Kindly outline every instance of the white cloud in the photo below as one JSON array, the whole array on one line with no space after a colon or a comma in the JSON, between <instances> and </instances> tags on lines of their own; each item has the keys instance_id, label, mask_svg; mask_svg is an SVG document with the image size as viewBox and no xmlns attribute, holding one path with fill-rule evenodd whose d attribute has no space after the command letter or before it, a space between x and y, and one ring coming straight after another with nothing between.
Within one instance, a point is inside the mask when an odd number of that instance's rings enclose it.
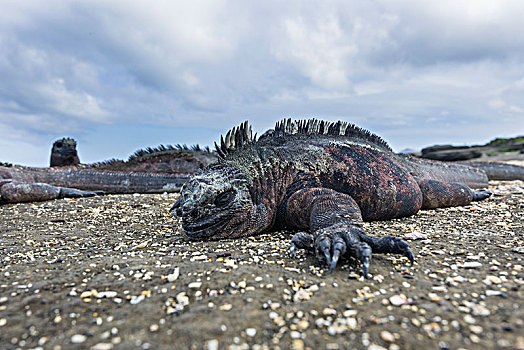
<instances>
[{"instance_id":1,"label":"white cloud","mask_svg":"<svg viewBox=\"0 0 524 350\"><path fill-rule=\"evenodd\" d=\"M350 55L355 54L357 50L345 37L336 17L332 15L318 19L312 28L303 17L284 19L282 25L283 38L274 50L275 57L296 67L304 75L310 79L313 85L329 90L346 90L349 86L348 73L348 63Z\"/></svg>"}]
</instances>

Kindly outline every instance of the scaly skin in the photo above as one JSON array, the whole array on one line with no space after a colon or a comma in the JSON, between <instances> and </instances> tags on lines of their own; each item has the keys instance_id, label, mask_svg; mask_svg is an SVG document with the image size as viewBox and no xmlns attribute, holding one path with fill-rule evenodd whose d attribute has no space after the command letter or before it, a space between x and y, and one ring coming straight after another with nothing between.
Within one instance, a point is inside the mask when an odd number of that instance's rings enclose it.
<instances>
[{"instance_id":1,"label":"scaly skin","mask_svg":"<svg viewBox=\"0 0 524 350\"><path fill-rule=\"evenodd\" d=\"M183 186L180 197L173 207L176 216L182 217L182 226L188 236L195 239L220 239L247 236L278 228L305 230L296 234L291 241L292 254L299 248L314 250L320 260L325 260L331 272L342 255L351 256L361 261L366 276L372 252L403 254L413 263L413 255L407 243L398 238L389 236L379 238L368 236L361 227L363 221L392 219L412 215L422 208L435 208L468 204L472 201L485 199L491 194L487 191L470 189L487 186L488 178L484 172L467 166L423 160L394 154L382 139L366 131L344 123L331 123L314 120L293 122L287 119L257 140L252 137L247 122L230 131L216 149L221 159L207 167Z\"/></svg>"},{"instance_id":2,"label":"scaly skin","mask_svg":"<svg viewBox=\"0 0 524 350\"><path fill-rule=\"evenodd\" d=\"M78 159L75 140L68 138L55 141L53 146L51 158L52 168L35 168L0 164L0 203L41 201L67 197L71 198L92 196L103 193L150 193L177 192L190 177L217 157L208 150L202 150L197 146L190 149L184 146L168 147L161 146L157 148L137 151L126 161L114 160L87 165L78 164Z\"/></svg>"}]
</instances>

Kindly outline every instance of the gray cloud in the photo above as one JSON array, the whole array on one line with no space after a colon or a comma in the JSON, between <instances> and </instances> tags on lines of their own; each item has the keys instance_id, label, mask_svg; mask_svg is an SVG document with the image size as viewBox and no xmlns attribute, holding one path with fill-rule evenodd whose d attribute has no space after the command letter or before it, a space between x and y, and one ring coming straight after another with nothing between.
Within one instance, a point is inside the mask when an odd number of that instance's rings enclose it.
<instances>
[{"instance_id":1,"label":"gray cloud","mask_svg":"<svg viewBox=\"0 0 524 350\"><path fill-rule=\"evenodd\" d=\"M169 128L200 127L220 132L247 118L262 130L284 116L343 118L379 132L396 147L419 146L436 142L470 143L496 136L524 133L524 4L519 1L431 1L416 3L409 1L329 1L318 3L297 1L256 3L227 1L201 2L51 1L44 4L37 2L5 1L0 16L0 130L0 158L6 158L10 144L48 145L52 138L67 135L81 137L107 125L123 125L121 132L129 132L129 143L142 137L124 126L142 124ZM31 159L21 153L16 155L23 161Z\"/></svg>"}]
</instances>

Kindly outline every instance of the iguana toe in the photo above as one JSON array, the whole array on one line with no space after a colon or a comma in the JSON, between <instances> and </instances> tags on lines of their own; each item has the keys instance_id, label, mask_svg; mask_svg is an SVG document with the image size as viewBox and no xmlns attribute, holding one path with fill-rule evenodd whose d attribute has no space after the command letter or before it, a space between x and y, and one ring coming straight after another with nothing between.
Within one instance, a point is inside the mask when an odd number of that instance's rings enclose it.
<instances>
[{"instance_id":1,"label":"iguana toe","mask_svg":"<svg viewBox=\"0 0 524 350\"><path fill-rule=\"evenodd\" d=\"M410 248L408 243L400 238L391 236L388 236L384 238L386 238L390 240L391 247L389 253L392 253L401 254L408 258L411 264L412 266L414 262L414 256L412 251Z\"/></svg>"},{"instance_id":2,"label":"iguana toe","mask_svg":"<svg viewBox=\"0 0 524 350\"><path fill-rule=\"evenodd\" d=\"M313 237L310 233L304 232L297 232L293 237L291 241L290 250L290 254L292 258L294 258L296 254L296 250L297 248L301 249L312 250L313 248L314 240L313 242Z\"/></svg>"},{"instance_id":3,"label":"iguana toe","mask_svg":"<svg viewBox=\"0 0 524 350\"><path fill-rule=\"evenodd\" d=\"M356 258L361 261L361 262L363 266L363 274L364 278L366 278L369 270L369 266L371 258L372 253L372 249L371 248L368 244L364 242L360 242L355 248L356 249L355 254L354 252Z\"/></svg>"},{"instance_id":4,"label":"iguana toe","mask_svg":"<svg viewBox=\"0 0 524 350\"><path fill-rule=\"evenodd\" d=\"M315 243L316 247L316 254L320 261L321 260L325 259L326 262L328 266L331 264L331 240L327 235L323 235L318 238L317 239Z\"/></svg>"}]
</instances>

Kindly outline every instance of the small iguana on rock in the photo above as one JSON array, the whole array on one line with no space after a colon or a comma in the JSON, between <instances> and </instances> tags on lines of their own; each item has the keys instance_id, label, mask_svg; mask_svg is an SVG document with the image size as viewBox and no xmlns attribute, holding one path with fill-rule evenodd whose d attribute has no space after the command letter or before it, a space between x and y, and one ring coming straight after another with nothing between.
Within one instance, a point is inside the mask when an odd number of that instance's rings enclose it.
<instances>
[{"instance_id":1,"label":"small iguana on rock","mask_svg":"<svg viewBox=\"0 0 524 350\"><path fill-rule=\"evenodd\" d=\"M76 149L76 141L70 138L63 138L55 142L52 149L50 168L37 168L18 166L7 164L0 164L0 203L40 201L67 197L71 198L92 196L102 193L149 193L178 192L181 187L191 176L216 159L216 155L207 148L202 150L198 145L191 148L184 146L161 146L138 151L131 155L127 161L113 160L91 164L80 164Z\"/></svg>"},{"instance_id":2,"label":"small iguana on rock","mask_svg":"<svg viewBox=\"0 0 524 350\"><path fill-rule=\"evenodd\" d=\"M367 274L371 253L395 253L404 255L413 263L414 257L408 243L396 237L390 236L378 238L367 235L362 228L362 221L383 220L414 215L420 209L461 206L487 198L491 192L472 189L488 186L488 178L483 171L471 167L421 159L395 154L380 137L346 122L327 122L314 119L298 121L288 119L280 122L257 140L247 122L229 131L219 146L215 144L219 159L208 166L184 185L179 198L173 207L176 217L180 217L185 234L194 239L221 239L247 236L278 228L310 231L296 233L291 240L292 254L298 248L314 250L318 258L326 262L331 273L341 256L350 256L362 262L364 275ZM512 170L524 173L524 167L516 167Z\"/></svg>"}]
</instances>

